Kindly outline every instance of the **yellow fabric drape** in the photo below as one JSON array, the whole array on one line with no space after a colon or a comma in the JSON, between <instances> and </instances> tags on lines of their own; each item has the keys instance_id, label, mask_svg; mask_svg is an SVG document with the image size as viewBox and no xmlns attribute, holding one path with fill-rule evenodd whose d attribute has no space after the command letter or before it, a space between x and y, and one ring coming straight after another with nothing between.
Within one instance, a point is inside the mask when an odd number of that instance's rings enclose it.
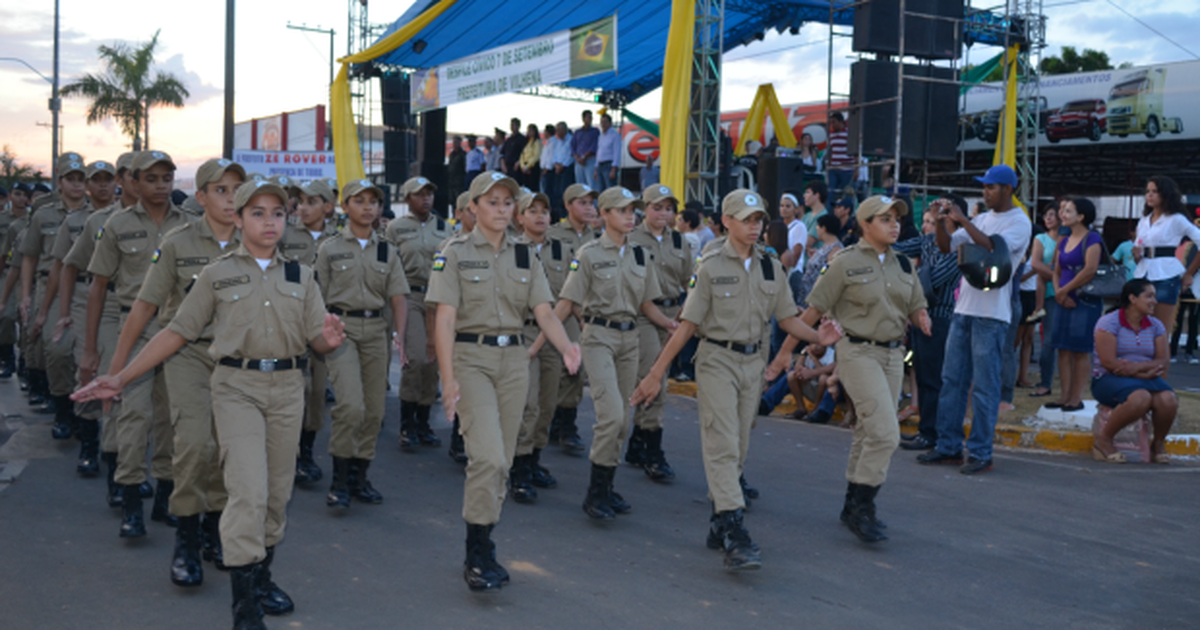
<instances>
[{"instance_id":1,"label":"yellow fabric drape","mask_svg":"<svg viewBox=\"0 0 1200 630\"><path fill-rule=\"evenodd\" d=\"M363 178L365 174L353 114L348 75L350 64L364 63L394 50L407 42L447 9L455 4L456 0L442 0L412 21L365 50L340 59L341 66L330 92L330 112L333 131L333 146L339 187L344 187L346 182Z\"/></svg>"},{"instance_id":2,"label":"yellow fabric drape","mask_svg":"<svg viewBox=\"0 0 1200 630\"><path fill-rule=\"evenodd\" d=\"M660 119L661 123L660 152L661 162L660 181L678 193L685 190L687 131L693 60L695 17L695 0L673 0L671 21L664 60L663 79L663 92Z\"/></svg>"},{"instance_id":3,"label":"yellow fabric drape","mask_svg":"<svg viewBox=\"0 0 1200 630\"><path fill-rule=\"evenodd\" d=\"M993 158L993 166L1006 165L1017 171L1016 159L1018 99L1018 58L1020 50L1018 45L1012 45L1007 49L1005 61L1007 68L1007 74L1005 94L1005 105L1002 113L996 145ZM1028 209L1014 192L1013 199L1013 204L1028 213ZM1032 112L1025 112L1026 117L1030 116ZM1023 175L1018 171L1018 177Z\"/></svg>"},{"instance_id":4,"label":"yellow fabric drape","mask_svg":"<svg viewBox=\"0 0 1200 630\"><path fill-rule=\"evenodd\" d=\"M775 135L780 145L785 148L796 148L796 139L778 99L772 84L763 84L758 87L757 92L742 128L734 155L741 156L745 154L745 144L751 140L763 141L759 132L762 127L765 114L770 114Z\"/></svg>"}]
</instances>

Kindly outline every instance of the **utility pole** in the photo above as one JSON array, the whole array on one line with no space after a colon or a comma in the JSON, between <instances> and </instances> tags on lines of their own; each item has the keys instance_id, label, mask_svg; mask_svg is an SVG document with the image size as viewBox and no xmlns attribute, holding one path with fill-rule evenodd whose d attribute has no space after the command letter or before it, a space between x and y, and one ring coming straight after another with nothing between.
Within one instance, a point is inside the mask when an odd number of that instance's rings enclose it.
<instances>
[{"instance_id":1,"label":"utility pole","mask_svg":"<svg viewBox=\"0 0 1200 630\"><path fill-rule=\"evenodd\" d=\"M52 161L51 165L52 175L52 182L57 183L58 179L59 133L59 119L61 107L61 100L59 96L59 71L60 65L59 61L60 45L60 23L59 0L55 0L54 35L54 47L52 93L49 105L52 115Z\"/></svg>"},{"instance_id":2,"label":"utility pole","mask_svg":"<svg viewBox=\"0 0 1200 630\"><path fill-rule=\"evenodd\" d=\"M234 141L235 74L235 0L226 0L225 64L224 81L224 108L223 141L222 156L227 159L233 159Z\"/></svg>"},{"instance_id":3,"label":"utility pole","mask_svg":"<svg viewBox=\"0 0 1200 630\"><path fill-rule=\"evenodd\" d=\"M320 27L308 27L305 25L294 25L289 22L287 28L296 30L320 33L329 35L329 85L332 86L334 79L334 40L335 32L332 28L328 29L324 29Z\"/></svg>"}]
</instances>

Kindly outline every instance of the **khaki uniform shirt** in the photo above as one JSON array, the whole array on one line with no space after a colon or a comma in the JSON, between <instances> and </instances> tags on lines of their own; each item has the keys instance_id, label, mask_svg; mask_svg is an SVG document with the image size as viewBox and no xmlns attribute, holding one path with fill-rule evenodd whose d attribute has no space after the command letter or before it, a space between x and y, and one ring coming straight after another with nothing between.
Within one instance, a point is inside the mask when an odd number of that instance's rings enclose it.
<instances>
[{"instance_id":1,"label":"khaki uniform shirt","mask_svg":"<svg viewBox=\"0 0 1200 630\"><path fill-rule=\"evenodd\" d=\"M542 264L532 247L517 243L505 234L498 252L480 231L453 238L434 262L428 301L454 307L457 311L456 331L462 333L504 335L521 333L527 315L536 306L553 300Z\"/></svg>"},{"instance_id":2,"label":"khaki uniform shirt","mask_svg":"<svg viewBox=\"0 0 1200 630\"><path fill-rule=\"evenodd\" d=\"M577 233L574 228L568 220L564 218L557 223L548 228L545 236L547 240L558 240L569 246L573 251L577 251L586 243L597 239L601 236L602 232L598 230L594 230L585 226L583 233Z\"/></svg>"},{"instance_id":3,"label":"khaki uniform shirt","mask_svg":"<svg viewBox=\"0 0 1200 630\"><path fill-rule=\"evenodd\" d=\"M7 236L10 227L14 222L18 220L11 208L11 201L5 205L4 211L0 211L0 246L4 246L4 240Z\"/></svg>"},{"instance_id":4,"label":"khaki uniform shirt","mask_svg":"<svg viewBox=\"0 0 1200 630\"><path fill-rule=\"evenodd\" d=\"M83 212L77 211L69 214L60 226L51 248L51 254L54 259L61 261L65 260L74 244L85 231L87 223L94 211Z\"/></svg>"},{"instance_id":5,"label":"khaki uniform shirt","mask_svg":"<svg viewBox=\"0 0 1200 630\"><path fill-rule=\"evenodd\" d=\"M61 202L48 204L40 209L34 214L20 246L20 254L24 256L38 257L37 271L41 274L49 274L54 262L53 247L60 227L70 214L77 214L85 218L92 209L89 202L85 200L82 206L74 212L68 212Z\"/></svg>"},{"instance_id":6,"label":"khaki uniform shirt","mask_svg":"<svg viewBox=\"0 0 1200 630\"><path fill-rule=\"evenodd\" d=\"M166 233L189 222L191 217L173 204L169 205L161 225L156 224L140 202L130 208L114 213L97 235L98 241L87 270L94 275L103 276L116 283L115 293L121 307L127 309L132 307L145 276L152 262L152 258Z\"/></svg>"},{"instance_id":7,"label":"khaki uniform shirt","mask_svg":"<svg viewBox=\"0 0 1200 630\"><path fill-rule=\"evenodd\" d=\"M634 243L639 245L648 252L655 268L663 298L668 299L678 298L684 291L694 270L696 253L682 234L669 228L665 229L661 240L652 234L643 222L629 235L629 239Z\"/></svg>"},{"instance_id":8,"label":"khaki uniform shirt","mask_svg":"<svg viewBox=\"0 0 1200 630\"><path fill-rule=\"evenodd\" d=\"M177 227L166 234L152 258L152 263L138 294L137 299L158 307L158 321L161 326L167 326L175 316L179 307L205 267L225 253L233 251L241 245L240 231L235 229L224 249L216 239L207 220L203 216L183 226ZM212 332L210 328L200 335L200 339L211 340Z\"/></svg>"},{"instance_id":9,"label":"khaki uniform shirt","mask_svg":"<svg viewBox=\"0 0 1200 630\"><path fill-rule=\"evenodd\" d=\"M412 215L405 215L389 222L386 232L386 239L399 250L409 287L428 287L434 259L438 252L439 245L453 235L452 227L443 219L431 213L429 217L423 224Z\"/></svg>"},{"instance_id":10,"label":"khaki uniform shirt","mask_svg":"<svg viewBox=\"0 0 1200 630\"><path fill-rule=\"evenodd\" d=\"M902 255L889 247L882 260L875 249L863 240L834 257L817 281L807 299L808 304L829 315L839 323L847 334L866 339L884 342L896 341L903 338L909 316L927 306L923 291L910 261L908 272L903 269L899 260Z\"/></svg>"},{"instance_id":11,"label":"khaki uniform shirt","mask_svg":"<svg viewBox=\"0 0 1200 630\"><path fill-rule=\"evenodd\" d=\"M350 229L346 229L339 235L326 241L321 245L314 268L316 276L327 306L335 306L347 311L356 310L379 311L389 305L392 297L410 294L410 288L407 282L402 261L394 247L373 231L364 248Z\"/></svg>"},{"instance_id":12,"label":"khaki uniform shirt","mask_svg":"<svg viewBox=\"0 0 1200 630\"><path fill-rule=\"evenodd\" d=\"M82 238L78 238L72 243L71 248L63 260L64 265L70 265L78 269L80 276L91 277L87 270L102 228L113 213L119 211L121 207L118 202L105 208L94 211L89 215L83 227Z\"/></svg>"},{"instance_id":13,"label":"khaki uniform shirt","mask_svg":"<svg viewBox=\"0 0 1200 630\"><path fill-rule=\"evenodd\" d=\"M772 315L779 321L798 314L781 263L775 258L754 249L748 263L740 257L727 240L720 248L702 256L690 285L687 299L680 317L697 325L699 335L717 341L756 344L762 341Z\"/></svg>"},{"instance_id":14,"label":"khaki uniform shirt","mask_svg":"<svg viewBox=\"0 0 1200 630\"><path fill-rule=\"evenodd\" d=\"M662 297L657 277L649 253L630 242L620 249L605 232L598 240L590 242L578 250L560 297L580 305L584 317L599 317L618 322L631 322L641 313L640 305Z\"/></svg>"},{"instance_id":15,"label":"khaki uniform shirt","mask_svg":"<svg viewBox=\"0 0 1200 630\"><path fill-rule=\"evenodd\" d=\"M243 245L235 251L224 255L202 270L168 328L191 342L199 339L212 323L213 340L208 353L215 361L227 357L237 359L285 359L305 355L310 340L322 335L325 316L325 306L311 269L302 265L293 265L298 272L294 282L287 279L287 261L276 252L264 271Z\"/></svg>"},{"instance_id":16,"label":"khaki uniform shirt","mask_svg":"<svg viewBox=\"0 0 1200 630\"><path fill-rule=\"evenodd\" d=\"M281 254L288 260L294 260L311 267L315 265L319 247L326 241L339 234L334 222L327 222L324 229L319 236L314 238L309 230L303 224L289 225L282 239L278 245Z\"/></svg>"},{"instance_id":17,"label":"khaki uniform shirt","mask_svg":"<svg viewBox=\"0 0 1200 630\"><path fill-rule=\"evenodd\" d=\"M14 218L6 230L3 236L2 247L0 250L9 261L10 266L18 267L20 265L14 261L20 260L21 256L17 250L19 245L24 238L24 234L29 224L30 216L28 213L23 217L19 218Z\"/></svg>"}]
</instances>

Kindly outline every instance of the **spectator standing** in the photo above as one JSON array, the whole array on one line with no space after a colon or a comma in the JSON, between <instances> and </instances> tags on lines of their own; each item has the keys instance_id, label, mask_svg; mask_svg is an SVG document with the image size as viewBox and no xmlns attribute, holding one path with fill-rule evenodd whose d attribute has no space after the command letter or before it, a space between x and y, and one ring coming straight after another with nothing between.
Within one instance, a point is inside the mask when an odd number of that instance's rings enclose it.
<instances>
[{"instance_id":1,"label":"spectator standing","mask_svg":"<svg viewBox=\"0 0 1200 630\"><path fill-rule=\"evenodd\" d=\"M830 132L829 136L828 165L828 187L836 194L841 195L845 187L852 184L857 160L848 153L848 136L844 117L839 111L831 115L829 122Z\"/></svg>"},{"instance_id":2,"label":"spectator standing","mask_svg":"<svg viewBox=\"0 0 1200 630\"><path fill-rule=\"evenodd\" d=\"M821 158L817 148L814 143L812 135L808 133L802 133L797 153L803 165L803 170L806 176L822 172L822 167Z\"/></svg>"},{"instance_id":3,"label":"spectator standing","mask_svg":"<svg viewBox=\"0 0 1200 630\"><path fill-rule=\"evenodd\" d=\"M1170 340L1170 363L1176 363L1177 356L1185 319L1187 320L1188 338L1185 348L1185 359L1188 364L1195 364L1200 363L1200 358L1196 357L1197 344L1198 340L1197 336L1200 331L1200 322L1196 319L1200 311L1200 305L1195 300L1193 287L1184 289L1181 294L1181 304L1177 310L1177 314ZM1182 243L1177 250L1177 256L1186 266L1197 254L1197 247L1191 243Z\"/></svg>"},{"instance_id":4,"label":"spectator standing","mask_svg":"<svg viewBox=\"0 0 1200 630\"><path fill-rule=\"evenodd\" d=\"M541 192L553 200L555 182L554 155L558 142L554 124L547 124L543 132L542 149L539 164L541 171L541 183L540 188Z\"/></svg>"},{"instance_id":5,"label":"spectator standing","mask_svg":"<svg viewBox=\"0 0 1200 630\"><path fill-rule=\"evenodd\" d=\"M1055 298L1060 307L1056 323L1056 338L1063 391L1058 402L1047 404L1047 408L1060 408L1067 412L1083 410L1082 395L1087 382L1088 360L1094 348L1093 329L1103 310L1103 300L1082 294L1077 290L1092 280L1098 267L1103 247L1101 237L1089 228L1097 215L1094 205L1087 199L1077 198L1063 201L1058 212L1062 226L1070 229L1069 235L1059 239L1054 272Z\"/></svg>"},{"instance_id":6,"label":"spectator standing","mask_svg":"<svg viewBox=\"0 0 1200 630\"><path fill-rule=\"evenodd\" d=\"M1053 202L1046 207L1043 216L1045 232L1037 235L1033 243L1033 250L1030 261L1037 274L1043 290L1042 342L1039 360L1040 373L1040 382L1030 397L1043 397L1051 394L1056 361L1056 354L1054 338L1054 320L1058 312L1058 303L1054 300L1053 267L1060 224L1058 218L1058 202Z\"/></svg>"},{"instance_id":7,"label":"spectator standing","mask_svg":"<svg viewBox=\"0 0 1200 630\"><path fill-rule=\"evenodd\" d=\"M1123 242L1112 252L1111 257L1114 262L1122 265L1125 271L1125 276L1127 281L1132 280L1137 267L1137 262L1134 258L1133 250L1135 241L1137 237L1136 225L1131 231L1128 239Z\"/></svg>"},{"instance_id":8,"label":"spectator standing","mask_svg":"<svg viewBox=\"0 0 1200 630\"><path fill-rule=\"evenodd\" d=\"M485 138L485 147L487 151L485 163L487 170L499 172L501 170L502 156L502 147L505 140L505 132L499 128L495 128L493 138Z\"/></svg>"},{"instance_id":9,"label":"spectator standing","mask_svg":"<svg viewBox=\"0 0 1200 630\"><path fill-rule=\"evenodd\" d=\"M501 167L503 172L520 183L518 166L528 139L522 132L520 119L515 117L510 120L510 135L501 143Z\"/></svg>"},{"instance_id":10,"label":"spectator standing","mask_svg":"<svg viewBox=\"0 0 1200 630\"><path fill-rule=\"evenodd\" d=\"M525 187L533 191L538 191L541 178L541 164L543 152L543 147L537 125L531 123L526 130L525 143L519 159L515 179Z\"/></svg>"},{"instance_id":11,"label":"spectator standing","mask_svg":"<svg viewBox=\"0 0 1200 630\"><path fill-rule=\"evenodd\" d=\"M782 194L779 204L779 215L787 229L787 237L786 250L779 252L781 261L787 270L803 270L808 244L815 241L815 237L810 239L806 225L796 217L801 210L796 196L790 192Z\"/></svg>"},{"instance_id":12,"label":"spectator standing","mask_svg":"<svg viewBox=\"0 0 1200 630\"><path fill-rule=\"evenodd\" d=\"M1200 245L1200 228L1190 222L1185 214L1181 192L1173 180L1165 176L1152 176L1146 186L1143 216L1137 226L1137 239L1133 250L1135 259L1138 263L1134 274L1136 278L1145 278L1155 283L1156 295L1155 318L1165 324L1175 322L1175 312L1179 297L1183 289L1190 288L1200 263L1200 255L1187 268L1176 258L1175 251L1185 237Z\"/></svg>"},{"instance_id":13,"label":"spectator standing","mask_svg":"<svg viewBox=\"0 0 1200 630\"><path fill-rule=\"evenodd\" d=\"M947 352L942 373L943 386L938 397L937 448L917 457L921 464L958 464L963 475L980 473L991 469L994 432L999 405L1004 344L1013 311L1013 283L987 291L960 282L960 291L946 344ZM958 207L952 205L937 226L936 238L942 253L956 252L960 245L972 242L990 252L995 246L990 236L1002 236L1015 269L1025 255L1032 232L1031 222L1022 210L1012 205L1013 192L1018 182L1015 172L1005 165L991 167L979 181L984 185L983 196L990 210L970 222ZM966 443L969 454L965 464L963 456L963 428L968 392L972 397L973 420L970 438ZM951 234L950 227L958 228Z\"/></svg>"},{"instance_id":14,"label":"spectator standing","mask_svg":"<svg viewBox=\"0 0 1200 630\"><path fill-rule=\"evenodd\" d=\"M486 164L486 156L483 151L478 145L478 138L473 135L468 135L466 139L468 147L465 162L465 166L466 170L465 175L464 186L468 188L475 177L481 173L485 168Z\"/></svg>"},{"instance_id":15,"label":"spectator standing","mask_svg":"<svg viewBox=\"0 0 1200 630\"><path fill-rule=\"evenodd\" d=\"M842 242L843 246L848 247L853 245L858 241L859 237L858 224L853 215L854 211L854 200L850 197L843 197L834 204L834 215L839 221L838 239Z\"/></svg>"},{"instance_id":16,"label":"spectator standing","mask_svg":"<svg viewBox=\"0 0 1200 630\"><path fill-rule=\"evenodd\" d=\"M585 110L582 114L583 126L574 133L571 144L571 154L574 161L575 181L586 185L593 189L597 187L595 179L596 160L600 133L599 129L592 126L593 116L591 110Z\"/></svg>"},{"instance_id":17,"label":"spectator standing","mask_svg":"<svg viewBox=\"0 0 1200 630\"><path fill-rule=\"evenodd\" d=\"M622 137L620 132L613 127L612 118L607 112L600 116L600 130L596 155L597 164L595 178L598 190L602 191L612 186L619 185L619 172L622 153Z\"/></svg>"},{"instance_id":18,"label":"spectator standing","mask_svg":"<svg viewBox=\"0 0 1200 630\"><path fill-rule=\"evenodd\" d=\"M455 134L452 138L452 147L448 157L447 168L447 181L450 198L454 199L465 190L466 166L466 159L467 153L462 149L463 137Z\"/></svg>"},{"instance_id":19,"label":"spectator standing","mask_svg":"<svg viewBox=\"0 0 1200 630\"><path fill-rule=\"evenodd\" d=\"M700 251L701 247L700 239L697 233L699 229L701 221L700 215L695 209L688 208L679 213L676 223L676 228L690 244L693 251Z\"/></svg>"},{"instance_id":20,"label":"spectator standing","mask_svg":"<svg viewBox=\"0 0 1200 630\"><path fill-rule=\"evenodd\" d=\"M657 156L646 162L639 171L639 182L642 190L648 189L652 186L660 183L660 172L659 161Z\"/></svg>"},{"instance_id":21,"label":"spectator standing","mask_svg":"<svg viewBox=\"0 0 1200 630\"><path fill-rule=\"evenodd\" d=\"M575 171L573 167L574 161L571 155L573 139L564 121L556 124L556 140L553 159L555 176L555 194L550 196L555 212L552 218L560 218L565 216L565 208L563 196L570 185L576 183Z\"/></svg>"},{"instance_id":22,"label":"spectator standing","mask_svg":"<svg viewBox=\"0 0 1200 630\"><path fill-rule=\"evenodd\" d=\"M824 180L809 180L805 185L803 196L803 200L806 212L801 219L805 226L809 237L806 247L810 249L815 245L816 222L819 217L828 213L826 206L828 198L828 188Z\"/></svg>"}]
</instances>

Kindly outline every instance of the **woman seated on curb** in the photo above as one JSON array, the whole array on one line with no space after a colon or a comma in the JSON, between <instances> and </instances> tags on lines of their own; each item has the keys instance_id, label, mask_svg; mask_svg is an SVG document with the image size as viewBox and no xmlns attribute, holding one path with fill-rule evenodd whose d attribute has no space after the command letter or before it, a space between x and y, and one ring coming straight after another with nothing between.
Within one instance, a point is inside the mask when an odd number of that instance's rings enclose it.
<instances>
[{"instance_id":1,"label":"woman seated on curb","mask_svg":"<svg viewBox=\"0 0 1200 630\"><path fill-rule=\"evenodd\" d=\"M1166 329L1162 322L1152 316L1157 302L1154 284L1144 278L1126 282L1122 290L1119 308L1101 318L1095 328L1095 348L1093 367L1092 394L1099 403L1112 408L1109 420L1095 439L1093 453L1094 459L1121 464L1127 460L1114 446L1114 436L1124 427L1152 412L1153 420L1152 458L1155 463L1169 463L1164 443L1177 414L1178 397L1165 379L1169 357Z\"/></svg>"}]
</instances>

